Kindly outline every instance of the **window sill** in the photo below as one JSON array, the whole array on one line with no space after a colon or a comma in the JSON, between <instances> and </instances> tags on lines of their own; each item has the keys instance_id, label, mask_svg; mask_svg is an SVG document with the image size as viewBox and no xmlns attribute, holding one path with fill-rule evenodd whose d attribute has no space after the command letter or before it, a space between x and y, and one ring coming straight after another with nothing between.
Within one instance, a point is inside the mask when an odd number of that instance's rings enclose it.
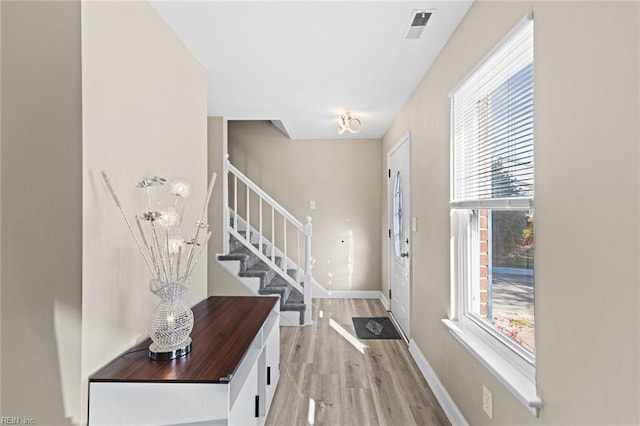
<instances>
[{"instance_id":1,"label":"window sill","mask_svg":"<svg viewBox=\"0 0 640 426\"><path fill-rule=\"evenodd\" d=\"M535 382L498 353L480 338L467 330L457 321L446 319L441 320L448 328L451 334L478 359L478 361L494 375L533 415L537 417L542 406L542 402L537 394Z\"/></svg>"}]
</instances>

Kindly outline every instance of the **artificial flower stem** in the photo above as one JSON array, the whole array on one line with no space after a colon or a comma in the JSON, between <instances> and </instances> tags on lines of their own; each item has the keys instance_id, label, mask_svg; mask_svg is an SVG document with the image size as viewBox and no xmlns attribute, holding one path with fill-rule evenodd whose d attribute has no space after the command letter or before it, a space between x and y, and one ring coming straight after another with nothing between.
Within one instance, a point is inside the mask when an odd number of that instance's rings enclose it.
<instances>
[{"instance_id":1,"label":"artificial flower stem","mask_svg":"<svg viewBox=\"0 0 640 426\"><path fill-rule=\"evenodd\" d=\"M190 271L187 272L188 275L185 276L185 283L190 277L190 276L198 262L203 250L206 247L209 240L212 235L212 231L209 231L200 248L197 255L192 267Z\"/></svg>"},{"instance_id":2,"label":"artificial flower stem","mask_svg":"<svg viewBox=\"0 0 640 426\"><path fill-rule=\"evenodd\" d=\"M182 251L182 246L180 246L177 253L176 272L176 281L179 281L180 279L180 262Z\"/></svg>"},{"instance_id":3,"label":"artificial flower stem","mask_svg":"<svg viewBox=\"0 0 640 426\"><path fill-rule=\"evenodd\" d=\"M216 179L217 175L214 171L211 177L206 200L204 204L200 219L197 224L197 228L195 236L193 240L193 245L191 246L185 270L185 274L189 274L190 269L192 261L200 230L203 223L204 216L212 194Z\"/></svg>"},{"instance_id":4,"label":"artificial flower stem","mask_svg":"<svg viewBox=\"0 0 640 426\"><path fill-rule=\"evenodd\" d=\"M169 247L169 232L168 228L165 230L166 234L165 233L166 240L165 238L167 253L169 268L169 277L173 277L172 266L172 254Z\"/></svg>"},{"instance_id":5,"label":"artificial flower stem","mask_svg":"<svg viewBox=\"0 0 640 426\"><path fill-rule=\"evenodd\" d=\"M153 234L154 241L156 248L157 253L163 270L167 284L169 281L169 277L166 266L166 263L162 255L162 252L160 248L160 244L159 241L153 220L151 220L152 236Z\"/></svg>"},{"instance_id":6,"label":"artificial flower stem","mask_svg":"<svg viewBox=\"0 0 640 426\"><path fill-rule=\"evenodd\" d=\"M157 189L156 193L157 199L157 205L160 206L160 188L161 184L160 183L160 179L158 176L154 176L154 178L156 181L156 185Z\"/></svg>"},{"instance_id":7,"label":"artificial flower stem","mask_svg":"<svg viewBox=\"0 0 640 426\"><path fill-rule=\"evenodd\" d=\"M155 268L156 274L153 278L157 278L160 276L160 272L159 268L158 263L152 250L147 238L141 223L139 216L136 215L135 217L140 234L143 242L150 255L151 260Z\"/></svg>"},{"instance_id":8,"label":"artificial flower stem","mask_svg":"<svg viewBox=\"0 0 640 426\"><path fill-rule=\"evenodd\" d=\"M180 229L182 225L186 209L186 203L183 203L182 210L180 215L178 224L177 228Z\"/></svg>"},{"instance_id":9,"label":"artificial flower stem","mask_svg":"<svg viewBox=\"0 0 640 426\"><path fill-rule=\"evenodd\" d=\"M134 232L132 227L122 206L114 190L106 173L103 170L101 173L106 184L116 205L119 209L140 252L143 257L148 268L152 275L152 277L157 278L152 268L149 260L145 254L143 249L139 241Z\"/></svg>"},{"instance_id":10,"label":"artificial flower stem","mask_svg":"<svg viewBox=\"0 0 640 426\"><path fill-rule=\"evenodd\" d=\"M150 251L152 254L152 258L154 259L155 265L157 272L157 279L160 283L162 281L160 278L161 274L160 263L158 259L158 255L155 250L154 246L150 246Z\"/></svg>"},{"instance_id":11,"label":"artificial flower stem","mask_svg":"<svg viewBox=\"0 0 640 426\"><path fill-rule=\"evenodd\" d=\"M148 209L150 212L151 208L151 200L149 192L149 186L146 186L145 188L146 198L147 196Z\"/></svg>"}]
</instances>

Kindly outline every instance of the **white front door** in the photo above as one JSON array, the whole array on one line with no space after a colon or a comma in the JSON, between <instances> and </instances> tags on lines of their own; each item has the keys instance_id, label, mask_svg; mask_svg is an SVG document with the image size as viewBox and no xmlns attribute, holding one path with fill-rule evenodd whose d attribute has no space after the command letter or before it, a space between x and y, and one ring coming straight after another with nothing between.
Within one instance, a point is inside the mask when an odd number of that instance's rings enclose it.
<instances>
[{"instance_id":1,"label":"white front door","mask_svg":"<svg viewBox=\"0 0 640 426\"><path fill-rule=\"evenodd\" d=\"M389 277L390 299L390 310L407 338L410 338L410 309L411 301L410 280L411 266L410 245L411 239L410 188L410 136L408 132L388 153L388 192L389 242Z\"/></svg>"}]
</instances>

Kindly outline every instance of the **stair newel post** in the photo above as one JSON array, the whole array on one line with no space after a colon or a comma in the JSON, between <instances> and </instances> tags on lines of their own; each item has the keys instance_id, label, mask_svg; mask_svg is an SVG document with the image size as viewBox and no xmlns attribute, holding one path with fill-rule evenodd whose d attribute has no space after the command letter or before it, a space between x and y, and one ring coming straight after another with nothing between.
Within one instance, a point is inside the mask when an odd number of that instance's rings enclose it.
<instances>
[{"instance_id":1,"label":"stair newel post","mask_svg":"<svg viewBox=\"0 0 640 426\"><path fill-rule=\"evenodd\" d=\"M296 261L295 259L296 265L300 265L302 260L300 256L300 229L296 229ZM297 266L296 271L296 278L295 278L297 282L300 282L300 266Z\"/></svg>"},{"instance_id":2,"label":"stair newel post","mask_svg":"<svg viewBox=\"0 0 640 426\"><path fill-rule=\"evenodd\" d=\"M311 263L311 248L312 226L312 219L309 215L304 226L305 243L304 260L304 302L306 306L304 322L306 324L312 324L312 286Z\"/></svg>"},{"instance_id":3,"label":"stair newel post","mask_svg":"<svg viewBox=\"0 0 640 426\"><path fill-rule=\"evenodd\" d=\"M222 188L223 196L222 194L223 208L223 224L222 228L223 250L223 254L228 254L230 250L229 249L229 229L230 223L229 200L228 188L229 160L229 154L226 154L223 163L222 184Z\"/></svg>"}]
</instances>

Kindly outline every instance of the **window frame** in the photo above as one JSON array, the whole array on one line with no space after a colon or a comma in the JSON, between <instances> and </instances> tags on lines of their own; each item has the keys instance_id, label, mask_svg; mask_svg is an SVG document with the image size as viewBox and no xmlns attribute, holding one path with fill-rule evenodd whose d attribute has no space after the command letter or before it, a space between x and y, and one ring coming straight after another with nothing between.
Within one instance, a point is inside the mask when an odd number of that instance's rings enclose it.
<instances>
[{"instance_id":1,"label":"window frame","mask_svg":"<svg viewBox=\"0 0 640 426\"><path fill-rule=\"evenodd\" d=\"M471 311L472 303L472 285L479 285L478 280L473 277L474 271L479 271L478 254L478 236L477 221L472 218L480 210L533 210L533 195L525 197L499 198L465 201L451 201L450 206L451 228L451 311L449 319L442 320L453 336L468 349L479 361L537 417L543 402L537 396L535 355L511 340ZM533 19L533 13L528 13L451 92L452 105L451 114L451 154L450 158L452 175L451 188L453 197L454 143L454 121L453 94L490 58L516 34Z\"/></svg>"},{"instance_id":2,"label":"window frame","mask_svg":"<svg viewBox=\"0 0 640 426\"><path fill-rule=\"evenodd\" d=\"M458 235L464 235L464 241L456 237L458 248L458 260L457 265L459 278L457 283L459 296L457 302L458 320L469 330L484 340L512 364L531 379L535 381L535 355L515 343L496 329L488 324L471 309L473 291L472 287L480 284L476 281L475 272L479 270L477 251L479 245L477 223L476 218L478 209L457 209L458 221ZM490 210L517 211L524 211L524 208L505 208L499 209L495 208Z\"/></svg>"},{"instance_id":3,"label":"window frame","mask_svg":"<svg viewBox=\"0 0 640 426\"><path fill-rule=\"evenodd\" d=\"M456 340L462 344L480 363L537 418L542 407L542 401L537 393L536 378L536 367L509 347L475 320L464 314L466 298L465 293L470 288L462 283L467 282L471 270L472 256L467 255L472 237L471 220L471 209L451 209L452 275L452 309L450 318L441 320Z\"/></svg>"}]
</instances>

